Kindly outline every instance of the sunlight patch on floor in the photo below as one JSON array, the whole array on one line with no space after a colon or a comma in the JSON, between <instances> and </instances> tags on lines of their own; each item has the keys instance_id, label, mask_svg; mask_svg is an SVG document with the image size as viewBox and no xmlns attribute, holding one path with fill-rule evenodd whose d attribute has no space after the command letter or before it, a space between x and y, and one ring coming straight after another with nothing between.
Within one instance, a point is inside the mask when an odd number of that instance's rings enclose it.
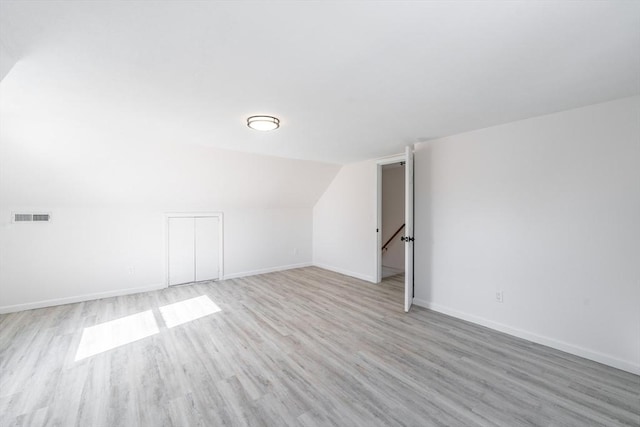
<instances>
[{"instance_id":1,"label":"sunlight patch on floor","mask_svg":"<svg viewBox=\"0 0 640 427\"><path fill-rule=\"evenodd\" d=\"M161 307L159 309L167 327L171 328L196 319L221 311L221 310L207 295L201 295L203 296L193 298L172 304Z\"/></svg>"},{"instance_id":2,"label":"sunlight patch on floor","mask_svg":"<svg viewBox=\"0 0 640 427\"><path fill-rule=\"evenodd\" d=\"M124 345L158 333L159 331L152 310L146 311L103 323L90 327L84 328L75 359L77 361Z\"/></svg>"}]
</instances>

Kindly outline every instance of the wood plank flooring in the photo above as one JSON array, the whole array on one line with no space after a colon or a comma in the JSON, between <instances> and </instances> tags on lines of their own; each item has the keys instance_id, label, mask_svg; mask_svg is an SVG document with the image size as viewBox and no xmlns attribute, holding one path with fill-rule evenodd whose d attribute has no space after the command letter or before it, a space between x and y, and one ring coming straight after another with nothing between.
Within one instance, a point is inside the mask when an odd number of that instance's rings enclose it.
<instances>
[{"instance_id":1,"label":"wood plank flooring","mask_svg":"<svg viewBox=\"0 0 640 427\"><path fill-rule=\"evenodd\" d=\"M415 306L409 314L402 313L402 278L391 277L378 286L312 267L231 280L175 287L159 291L15 313L0 316L0 426L324 426L640 426L640 377L516 338ZM84 329L151 310L158 329L146 338L76 361L76 355ZM221 310L168 329L158 308L205 295Z\"/></svg>"}]
</instances>

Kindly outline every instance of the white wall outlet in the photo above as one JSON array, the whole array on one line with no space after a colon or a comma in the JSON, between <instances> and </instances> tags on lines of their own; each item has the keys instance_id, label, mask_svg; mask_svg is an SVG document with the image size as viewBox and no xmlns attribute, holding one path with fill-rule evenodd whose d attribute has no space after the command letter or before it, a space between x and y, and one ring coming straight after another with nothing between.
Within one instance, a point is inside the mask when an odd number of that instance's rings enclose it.
<instances>
[{"instance_id":1,"label":"white wall outlet","mask_svg":"<svg viewBox=\"0 0 640 427\"><path fill-rule=\"evenodd\" d=\"M504 298L503 291L496 291L496 300L498 303L502 303L504 302Z\"/></svg>"},{"instance_id":2,"label":"white wall outlet","mask_svg":"<svg viewBox=\"0 0 640 427\"><path fill-rule=\"evenodd\" d=\"M298 248L293 248L293 255L298 255Z\"/></svg>"}]
</instances>

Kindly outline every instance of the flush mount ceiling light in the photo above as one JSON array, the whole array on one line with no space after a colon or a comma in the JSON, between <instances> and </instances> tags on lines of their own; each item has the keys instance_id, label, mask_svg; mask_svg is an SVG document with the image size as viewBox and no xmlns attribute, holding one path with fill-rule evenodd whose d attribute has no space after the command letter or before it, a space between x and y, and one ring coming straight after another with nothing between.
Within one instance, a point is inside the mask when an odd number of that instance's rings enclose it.
<instances>
[{"instance_id":1,"label":"flush mount ceiling light","mask_svg":"<svg viewBox=\"0 0 640 427\"><path fill-rule=\"evenodd\" d=\"M278 118L272 116L262 115L252 116L247 118L247 126L255 130L264 131L268 131L278 129L280 122Z\"/></svg>"}]
</instances>

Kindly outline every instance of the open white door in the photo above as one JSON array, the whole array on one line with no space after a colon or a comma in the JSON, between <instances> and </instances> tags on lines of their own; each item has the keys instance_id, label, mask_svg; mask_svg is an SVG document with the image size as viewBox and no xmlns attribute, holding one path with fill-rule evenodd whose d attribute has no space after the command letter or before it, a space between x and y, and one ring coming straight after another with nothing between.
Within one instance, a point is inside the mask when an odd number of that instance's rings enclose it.
<instances>
[{"instance_id":1,"label":"open white door","mask_svg":"<svg viewBox=\"0 0 640 427\"><path fill-rule=\"evenodd\" d=\"M404 306L405 312L409 311L413 302L414 270L414 220L413 216L414 212L414 158L413 145L406 146L405 153L406 157L405 174L405 235L403 239L405 243L405 302Z\"/></svg>"}]
</instances>

